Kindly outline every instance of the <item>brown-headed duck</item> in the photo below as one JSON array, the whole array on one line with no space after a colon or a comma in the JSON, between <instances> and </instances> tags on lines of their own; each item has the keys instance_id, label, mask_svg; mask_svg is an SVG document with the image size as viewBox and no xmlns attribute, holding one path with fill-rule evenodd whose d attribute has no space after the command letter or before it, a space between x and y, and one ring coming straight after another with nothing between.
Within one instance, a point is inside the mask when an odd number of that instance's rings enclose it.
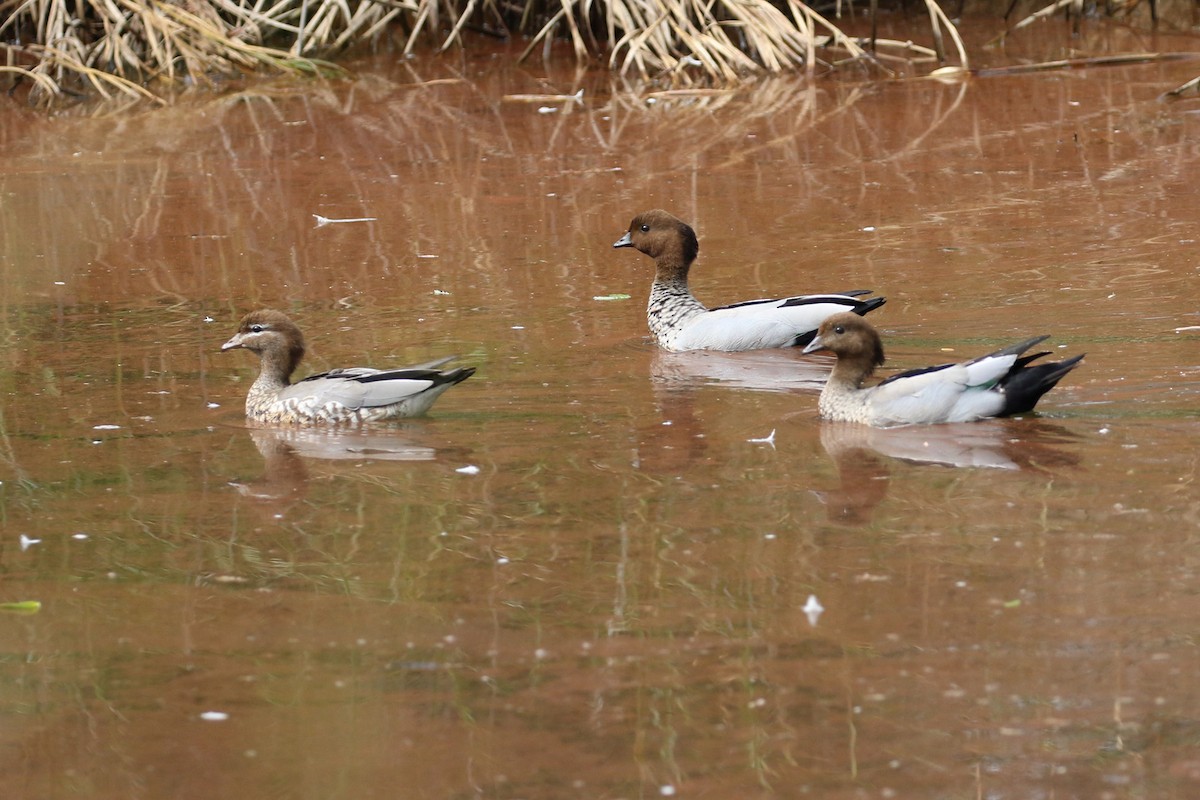
<instances>
[{"instance_id":1,"label":"brown-headed duck","mask_svg":"<svg viewBox=\"0 0 1200 800\"><path fill-rule=\"evenodd\" d=\"M260 373L250 388L246 399L246 416L256 422L293 425L346 424L350 425L419 415L425 412L444 391L474 374L474 368L462 367L443 371L438 368L452 359L447 358L408 368L385 370L362 368L337 369L308 377L296 383L290 383L290 377L305 354L305 342L301 331L284 313L274 310L262 309L246 314L236 334L221 347L222 351L245 347L260 358Z\"/></svg>"},{"instance_id":2,"label":"brown-headed duck","mask_svg":"<svg viewBox=\"0 0 1200 800\"><path fill-rule=\"evenodd\" d=\"M656 274L650 293L647 311L649 327L658 345L669 351L705 350L736 351L804 345L810 341L820 323L831 314L842 312L864 314L884 304L886 298L857 299L869 291L754 300L708 309L695 298L688 286L688 273L698 253L699 246L695 231L688 225L664 210L652 210L637 215L614 247L633 247L656 260Z\"/></svg>"},{"instance_id":3,"label":"brown-headed duck","mask_svg":"<svg viewBox=\"0 0 1200 800\"><path fill-rule=\"evenodd\" d=\"M1034 337L971 361L916 369L892 376L875 386L864 388L863 384L885 360L880 335L867 321L852 313L840 313L826 319L803 352L831 351L838 359L818 401L820 415L831 420L868 424L877 427L971 421L1031 412L1038 401L1084 358L1082 354L1062 361L1031 365L1046 352L1023 356L1024 351L1049 337Z\"/></svg>"}]
</instances>

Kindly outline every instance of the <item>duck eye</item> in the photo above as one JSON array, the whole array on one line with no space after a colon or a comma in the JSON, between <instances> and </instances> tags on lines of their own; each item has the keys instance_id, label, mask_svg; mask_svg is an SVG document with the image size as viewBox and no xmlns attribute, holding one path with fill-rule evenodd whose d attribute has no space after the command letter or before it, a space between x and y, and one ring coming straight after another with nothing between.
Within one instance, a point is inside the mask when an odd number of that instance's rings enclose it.
<instances>
[{"instance_id":1,"label":"duck eye","mask_svg":"<svg viewBox=\"0 0 1200 800\"><path fill-rule=\"evenodd\" d=\"M840 325L833 326L835 334L844 334L845 332L844 326Z\"/></svg>"},{"instance_id":2,"label":"duck eye","mask_svg":"<svg viewBox=\"0 0 1200 800\"><path fill-rule=\"evenodd\" d=\"M642 224L640 227L640 231L644 233L649 231L651 227L647 224Z\"/></svg>"},{"instance_id":3,"label":"duck eye","mask_svg":"<svg viewBox=\"0 0 1200 800\"><path fill-rule=\"evenodd\" d=\"M264 326L260 324L252 324L249 329L253 333L259 333L264 330Z\"/></svg>"}]
</instances>

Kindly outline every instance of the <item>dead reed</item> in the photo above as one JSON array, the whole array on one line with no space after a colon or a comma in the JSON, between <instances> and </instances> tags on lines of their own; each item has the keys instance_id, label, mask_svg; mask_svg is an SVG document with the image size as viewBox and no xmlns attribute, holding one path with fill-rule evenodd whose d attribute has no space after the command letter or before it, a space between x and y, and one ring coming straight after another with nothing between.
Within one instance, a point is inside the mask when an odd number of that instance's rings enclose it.
<instances>
[{"instance_id":1,"label":"dead reed","mask_svg":"<svg viewBox=\"0 0 1200 800\"><path fill-rule=\"evenodd\" d=\"M942 74L968 72L968 55L957 28L936 0L923 0L930 47L874 38L876 1L869 2L870 37L850 36L842 20L821 15L811 0L526 0L522 4L497 0L0 0L0 74L6 74L36 102L96 94L154 100L161 89L182 85L212 83L238 73L262 69L334 76L344 71L325 58L394 33L401 35L406 55L422 44L444 49L467 46L466 30L501 37L523 36L529 39L522 60L540 47L548 55L553 41L567 41L579 61L604 61L619 74L645 79L660 79L673 88L704 86L734 81L748 74L833 67L848 63L867 64L885 74L896 61L949 65ZM1081 0L1049 0L1048 4L1016 22L1003 36L1063 10L1079 21Z\"/></svg>"},{"instance_id":2,"label":"dead reed","mask_svg":"<svg viewBox=\"0 0 1200 800\"><path fill-rule=\"evenodd\" d=\"M849 60L882 63L865 41L853 38L803 0L527 0L522 6L493 0L0 0L0 44L6 57L0 69L26 85L36 100L92 93L152 98L159 87L212 82L231 74L260 68L334 75L340 68L323 59L355 45L371 42L392 29L402 30L406 54L423 42L443 49L464 45L463 31L470 30L501 36L522 35L530 39L524 56L557 40L567 40L578 60L606 60L617 71L646 78L667 77L673 85L728 81L753 73L803 69ZM935 0L926 0L935 52L944 57L943 32L953 41L961 67L966 67L966 53L954 27ZM880 41L874 44L904 59L923 54L905 44Z\"/></svg>"}]
</instances>

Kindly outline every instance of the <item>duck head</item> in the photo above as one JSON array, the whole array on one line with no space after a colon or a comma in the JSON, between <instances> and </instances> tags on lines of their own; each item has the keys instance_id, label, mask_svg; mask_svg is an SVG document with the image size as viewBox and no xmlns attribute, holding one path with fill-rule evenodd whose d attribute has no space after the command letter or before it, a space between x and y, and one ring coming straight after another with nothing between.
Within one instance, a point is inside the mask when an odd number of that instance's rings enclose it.
<instances>
[{"instance_id":1,"label":"duck head","mask_svg":"<svg viewBox=\"0 0 1200 800\"><path fill-rule=\"evenodd\" d=\"M849 312L835 314L825 319L819 327L815 338L804 348L803 353L807 354L822 351L833 352L839 359L856 365L868 375L875 367L883 365L885 359L881 339L878 333L872 325L860 316Z\"/></svg>"},{"instance_id":2,"label":"duck head","mask_svg":"<svg viewBox=\"0 0 1200 800\"><path fill-rule=\"evenodd\" d=\"M222 352L244 347L272 364L285 378L291 374L304 356L305 344L303 335L299 328L283 313L272 309L259 309L248 314L241 320L237 333L221 347Z\"/></svg>"},{"instance_id":3,"label":"duck head","mask_svg":"<svg viewBox=\"0 0 1200 800\"><path fill-rule=\"evenodd\" d=\"M657 209L638 214L632 221L627 232L614 244L613 248L632 247L661 263L670 263L685 267L691 264L698 254L699 245L694 229L667 211Z\"/></svg>"}]
</instances>

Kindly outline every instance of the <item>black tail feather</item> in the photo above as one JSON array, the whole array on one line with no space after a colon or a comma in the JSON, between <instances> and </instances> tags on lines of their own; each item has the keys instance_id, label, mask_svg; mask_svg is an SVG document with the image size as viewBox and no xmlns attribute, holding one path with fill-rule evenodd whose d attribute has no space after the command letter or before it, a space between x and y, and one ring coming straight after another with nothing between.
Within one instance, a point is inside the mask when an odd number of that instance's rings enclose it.
<instances>
[{"instance_id":1,"label":"black tail feather","mask_svg":"<svg viewBox=\"0 0 1200 800\"><path fill-rule=\"evenodd\" d=\"M886 297L876 297L859 301L857 305L852 309L853 313L862 316L886 303Z\"/></svg>"},{"instance_id":2,"label":"black tail feather","mask_svg":"<svg viewBox=\"0 0 1200 800\"><path fill-rule=\"evenodd\" d=\"M1047 353L1040 353L1019 359L1001 383L1006 399L1004 410L997 416L1008 416L1032 411L1041 397L1053 388L1059 381L1082 361L1084 354L1063 361L1029 366L1029 362Z\"/></svg>"}]
</instances>

